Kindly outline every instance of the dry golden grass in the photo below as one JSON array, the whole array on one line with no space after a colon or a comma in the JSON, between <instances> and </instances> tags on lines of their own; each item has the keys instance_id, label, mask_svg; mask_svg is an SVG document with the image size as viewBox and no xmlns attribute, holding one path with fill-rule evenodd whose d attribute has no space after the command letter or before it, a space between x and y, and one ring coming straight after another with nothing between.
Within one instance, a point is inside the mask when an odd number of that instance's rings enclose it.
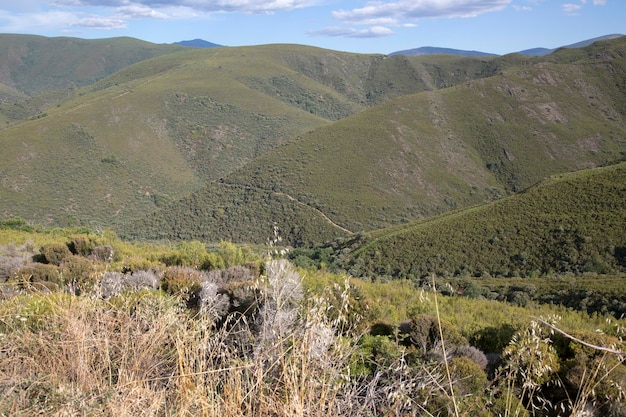
<instances>
[{"instance_id":1,"label":"dry golden grass","mask_svg":"<svg viewBox=\"0 0 626 417\"><path fill-rule=\"evenodd\" d=\"M288 285L279 290L276 284L266 297L282 296L278 303L267 299L252 324L243 316L235 316L218 330L211 320L184 307L178 299L151 290L125 294L107 301L87 296L80 297L59 293L40 293L20 296L3 302L0 311L0 415L26 415L197 416L239 416L250 415L271 416L325 415L339 413L336 385L342 382L348 355L341 345L331 346L333 332L322 308L312 308L307 318L299 313L297 304L287 307L293 294ZM294 313L284 315L289 307Z\"/></svg>"},{"instance_id":2,"label":"dry golden grass","mask_svg":"<svg viewBox=\"0 0 626 417\"><path fill-rule=\"evenodd\" d=\"M381 355L368 374L355 372L355 361L364 360L357 335L348 336L345 329L350 303L348 283L339 297L339 305L332 305L331 297L303 295L300 276L287 261L272 261L266 265L267 274L258 280L259 297L253 314L236 313L217 325L212 316L187 307L182 299L154 290L128 292L105 301L95 296L76 296L58 292L34 293L0 301L0 416L52 415L57 416L191 416L223 417L240 416L284 417L361 416L467 416L528 415L523 405L539 403L543 380L519 378L546 364L546 353L552 353L550 343L538 323L518 335L507 352L508 358L518 358L503 369L504 378L474 392L461 376L446 371L447 359L444 353L442 362L411 358L401 347ZM585 407L593 392L606 377L598 373L599 365L583 378L580 398L573 399L565 409L575 412ZM622 367L623 353L616 349L611 371ZM529 380L537 398L525 399L524 388ZM494 405L492 394L499 395L504 408ZM537 344L544 346L544 351L532 347ZM608 363L601 357L599 364Z\"/></svg>"}]
</instances>

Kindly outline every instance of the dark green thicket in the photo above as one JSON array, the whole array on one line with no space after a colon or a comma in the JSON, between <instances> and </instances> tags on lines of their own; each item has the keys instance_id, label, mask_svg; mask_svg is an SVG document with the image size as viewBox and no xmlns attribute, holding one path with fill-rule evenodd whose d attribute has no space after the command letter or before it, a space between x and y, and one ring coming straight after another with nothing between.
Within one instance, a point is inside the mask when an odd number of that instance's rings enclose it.
<instances>
[{"instance_id":1,"label":"dark green thicket","mask_svg":"<svg viewBox=\"0 0 626 417\"><path fill-rule=\"evenodd\" d=\"M555 177L518 195L489 204L480 206L393 229L379 231L365 236L363 242L355 248L344 244L335 248L335 259L338 265L356 275L365 276L381 276L418 279L433 273L444 276L506 277L532 276L559 273L599 273L618 272L624 267L623 249L626 245L626 236L623 232L626 219L626 163L613 166Z\"/></svg>"}]
</instances>

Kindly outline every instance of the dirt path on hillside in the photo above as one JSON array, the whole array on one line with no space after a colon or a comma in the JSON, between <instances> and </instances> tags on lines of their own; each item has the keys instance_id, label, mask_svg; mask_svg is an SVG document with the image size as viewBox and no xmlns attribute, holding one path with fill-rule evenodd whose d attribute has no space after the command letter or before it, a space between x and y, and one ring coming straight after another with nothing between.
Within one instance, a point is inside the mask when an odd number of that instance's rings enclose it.
<instances>
[{"instance_id":1,"label":"dirt path on hillside","mask_svg":"<svg viewBox=\"0 0 626 417\"><path fill-rule=\"evenodd\" d=\"M237 187L252 190L268 193L279 196L282 196L300 205L315 211L319 215L328 223L334 227L346 233L351 234L355 233L339 225L333 221L324 213L320 210L308 204L303 202L288 194L283 192L269 190L258 187L254 187L237 184L231 184L223 182L219 182L218 184L234 188Z\"/></svg>"}]
</instances>

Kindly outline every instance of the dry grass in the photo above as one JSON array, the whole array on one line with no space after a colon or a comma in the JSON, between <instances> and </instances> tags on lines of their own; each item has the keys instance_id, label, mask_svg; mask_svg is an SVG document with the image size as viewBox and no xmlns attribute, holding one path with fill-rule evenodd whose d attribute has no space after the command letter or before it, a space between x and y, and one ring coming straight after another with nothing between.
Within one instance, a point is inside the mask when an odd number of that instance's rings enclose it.
<instances>
[{"instance_id":1,"label":"dry grass","mask_svg":"<svg viewBox=\"0 0 626 417\"><path fill-rule=\"evenodd\" d=\"M545 366L549 347L543 350L530 349L531 345L544 342L538 327L532 327L515 341L508 356L518 356L516 368L504 368L509 379L491 382L507 393L505 414L491 407L486 392L463 391L464 381L438 362L417 362L402 350L389 363L380 364L368 375L353 373L353 366L358 355L358 336L346 336L345 321L350 307L347 286L340 298L340 305L331 305L329 296L304 296L300 276L287 261L273 261L266 265L267 274L258 281L259 296L254 312L236 313L217 325L214 316L187 308L181 299L151 289L125 293L105 301L98 297L78 296L55 292L24 295L2 301L0 305L0 415L22 416L39 415L66 416L270 416L274 417L311 416L467 416L528 415L518 399L520 389L530 392L524 384L532 381L534 393L539 385L534 366ZM582 395L569 409L575 411L583 407L600 377L597 372L587 378ZM518 380L524 372L536 379Z\"/></svg>"},{"instance_id":2,"label":"dry grass","mask_svg":"<svg viewBox=\"0 0 626 417\"><path fill-rule=\"evenodd\" d=\"M307 314L302 314L299 276L283 263L276 263L276 274L282 274L272 287L265 283L263 306L255 316L233 316L217 330L210 316L198 315L187 309L175 298L153 291L130 293L105 301L92 297L78 297L60 293L38 293L5 300L0 311L0 415L96 415L135 416L139 415L220 416L264 415L271 416L324 415L339 413L338 387L343 384L349 353L348 345L334 344L334 332L326 316L326 307L311 306Z\"/></svg>"}]
</instances>

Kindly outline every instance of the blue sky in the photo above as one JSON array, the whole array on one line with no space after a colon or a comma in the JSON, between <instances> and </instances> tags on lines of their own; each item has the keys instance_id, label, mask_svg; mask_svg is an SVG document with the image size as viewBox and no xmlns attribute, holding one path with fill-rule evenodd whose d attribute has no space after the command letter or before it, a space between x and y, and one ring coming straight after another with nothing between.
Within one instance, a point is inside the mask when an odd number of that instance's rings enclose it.
<instances>
[{"instance_id":1,"label":"blue sky","mask_svg":"<svg viewBox=\"0 0 626 417\"><path fill-rule=\"evenodd\" d=\"M352 0L346 1L324 0L19 0L0 0L0 33L15 33L88 38L103 38L129 36L156 43L168 43L199 38L227 46L253 45L272 43L297 43L337 50L364 53L386 53L423 46L433 46L472 50L501 54L537 47L553 48L608 34L626 34L626 0Z\"/></svg>"}]
</instances>

